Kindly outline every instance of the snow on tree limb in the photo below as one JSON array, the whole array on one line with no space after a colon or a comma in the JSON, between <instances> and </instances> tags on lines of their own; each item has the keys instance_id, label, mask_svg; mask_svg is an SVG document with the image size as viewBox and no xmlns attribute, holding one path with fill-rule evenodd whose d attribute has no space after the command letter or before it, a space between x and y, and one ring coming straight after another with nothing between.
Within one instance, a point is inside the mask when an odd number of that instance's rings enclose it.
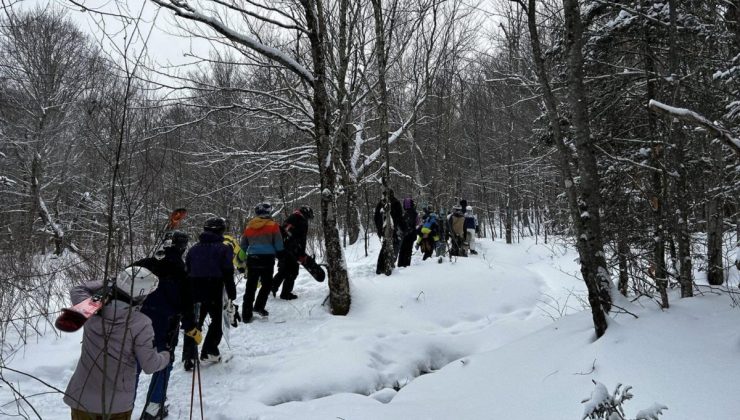
<instances>
[{"instance_id":1,"label":"snow on tree limb","mask_svg":"<svg viewBox=\"0 0 740 420\"><path fill-rule=\"evenodd\" d=\"M173 11L178 16L194 21L204 23L231 41L242 45L257 52L262 55L284 66L296 74L303 79L310 83L314 83L314 78L313 74L291 57L282 51L276 48L268 46L254 39L232 29L218 19L201 13L196 10L186 2L181 0L150 0L156 4Z\"/></svg>"},{"instance_id":2,"label":"snow on tree limb","mask_svg":"<svg viewBox=\"0 0 740 420\"><path fill-rule=\"evenodd\" d=\"M717 125L705 117L695 112L685 108L679 108L670 106L655 100L650 100L648 105L651 110L656 113L675 118L706 128L714 133L740 156L740 139L734 137L732 133L726 129Z\"/></svg>"}]
</instances>

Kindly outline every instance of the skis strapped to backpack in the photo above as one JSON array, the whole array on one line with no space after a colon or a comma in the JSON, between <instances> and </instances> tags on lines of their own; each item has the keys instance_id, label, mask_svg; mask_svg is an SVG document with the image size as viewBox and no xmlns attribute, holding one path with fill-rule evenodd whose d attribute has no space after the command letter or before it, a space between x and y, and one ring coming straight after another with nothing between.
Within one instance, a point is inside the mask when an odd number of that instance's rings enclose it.
<instances>
[{"instance_id":1,"label":"skis strapped to backpack","mask_svg":"<svg viewBox=\"0 0 740 420\"><path fill-rule=\"evenodd\" d=\"M106 284L102 289L98 290L94 295L69 308L63 308L60 314L55 321L55 327L61 331L66 332L74 332L80 329L88 319L98 312L107 303L110 298L110 287ZM158 244L153 253L155 253L163 244L167 232L176 229L187 214L186 208L178 208L171 213L165 226L158 236L157 240Z\"/></svg>"}]
</instances>

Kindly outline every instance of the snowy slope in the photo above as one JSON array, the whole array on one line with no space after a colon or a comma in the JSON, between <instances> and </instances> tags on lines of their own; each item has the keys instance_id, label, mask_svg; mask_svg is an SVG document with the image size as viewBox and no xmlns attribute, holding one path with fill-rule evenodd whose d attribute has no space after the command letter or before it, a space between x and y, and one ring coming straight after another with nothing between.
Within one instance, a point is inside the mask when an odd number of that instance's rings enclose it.
<instances>
[{"instance_id":1,"label":"snowy slope","mask_svg":"<svg viewBox=\"0 0 740 420\"><path fill-rule=\"evenodd\" d=\"M606 337L594 343L590 316L574 296L583 294L584 286L574 275L578 269L574 253L557 246L535 245L532 239L513 245L485 242L480 256L443 262L414 260L412 267L397 269L391 277L374 275L377 244L372 243L370 257L364 257L362 243L347 250L353 301L349 316L333 318L321 304L327 293L326 284L317 283L301 273L295 292L301 297L296 301L268 300L269 319L241 325L230 332L230 349L222 342L221 349L229 361L218 365L203 366L202 375L206 419L577 419L583 414L580 401L591 393L593 378L611 389L619 382L634 386L635 399L627 403L628 414L658 402L670 407L663 419L739 419L740 403L727 392L740 376L740 334L737 329L740 313L726 296L709 295L681 301L673 295L673 308L662 313L652 301L628 307L639 319L621 314L612 321ZM9 366L32 374L63 389L74 368L79 351L79 334L54 338L51 333L16 356ZM188 418L191 377L177 362L169 391L171 418ZM32 396L31 400L44 418L68 418L68 411L58 394ZM35 382L4 371L4 378L19 381L26 394L49 391ZM12 399L5 386L0 389L0 405ZM142 408L144 392L140 392L135 413ZM15 413L13 405L5 405L2 412ZM141 387L148 386L148 378L142 377Z\"/></svg>"}]
</instances>

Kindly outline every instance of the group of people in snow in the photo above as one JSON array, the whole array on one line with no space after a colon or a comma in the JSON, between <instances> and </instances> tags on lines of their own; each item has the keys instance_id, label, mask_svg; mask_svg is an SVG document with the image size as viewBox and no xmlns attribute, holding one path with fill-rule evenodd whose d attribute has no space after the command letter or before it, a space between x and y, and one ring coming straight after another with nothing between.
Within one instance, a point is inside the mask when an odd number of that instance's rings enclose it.
<instances>
[{"instance_id":1,"label":"group of people in snow","mask_svg":"<svg viewBox=\"0 0 740 420\"><path fill-rule=\"evenodd\" d=\"M435 254L440 263L448 251L450 256L466 257L470 254L477 254L475 240L479 232L479 224L472 208L464 198L442 217L445 213L442 209L437 214L431 204L423 205L421 216L417 211L415 201L410 197L404 198L402 204L394 195L393 190L388 190L375 206L374 221L377 233L381 239L384 235L384 230L388 225L392 232L392 244L398 267L405 267L411 265L411 256L415 247L421 251L424 261ZM385 252L381 251L378 257L376 273L380 274L384 266ZM385 217L388 208L391 217Z\"/></svg>"},{"instance_id":2,"label":"group of people in snow","mask_svg":"<svg viewBox=\"0 0 740 420\"><path fill-rule=\"evenodd\" d=\"M255 217L249 220L238 242L226 233L226 221L219 217L210 218L205 223L197 243L188 249L188 235L180 231L167 232L161 248L154 256L139 260L121 272L111 286L108 303L85 323L80 360L65 392L64 401L71 409L72 420L95 420L99 419L124 420L131 419L140 371L153 375L141 419L161 419L167 415L166 392L180 329L184 330L183 359L185 370L192 370L198 361L216 362L221 360L219 345L222 339L224 321L235 327L239 322L250 323L254 313L267 318L266 304L271 291L275 298L279 289L281 299L289 300L296 299L293 289L300 265L304 265L317 281L324 281L324 272L306 252L307 231L315 212L308 206L298 208L280 224L272 218L273 208L269 203L260 203L255 208ZM74 287L70 292L73 305L93 296L105 286L101 282ZM237 292L234 279L235 271L246 273L247 281L240 314L236 304ZM207 316L211 320L204 340L201 332ZM278 272L273 276L276 258L278 262ZM199 356L197 347L202 344Z\"/></svg>"}]
</instances>

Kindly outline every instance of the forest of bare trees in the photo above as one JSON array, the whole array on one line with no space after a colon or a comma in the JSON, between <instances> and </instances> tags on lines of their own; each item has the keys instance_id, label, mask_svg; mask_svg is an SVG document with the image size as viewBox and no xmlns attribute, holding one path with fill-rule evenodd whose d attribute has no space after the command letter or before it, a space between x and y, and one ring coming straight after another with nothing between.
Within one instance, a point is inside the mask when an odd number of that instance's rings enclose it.
<instances>
[{"instance_id":1,"label":"forest of bare trees","mask_svg":"<svg viewBox=\"0 0 740 420\"><path fill-rule=\"evenodd\" d=\"M134 42L147 43L147 34L137 30L140 16L119 11L105 19L126 19L130 43L114 49L70 18L81 9L76 1L38 8L3 3L0 33L0 317L4 333L41 327L64 295L55 280L60 274L79 282L109 275L150 250L171 208L188 207L187 231L196 235L207 216L225 216L233 233L239 233L256 203L269 200L283 216L305 202L321 212L311 232L311 247L328 266L331 311L339 316L351 311L351 292L342 246L376 239L368 233L372 210L384 189L445 211L463 197L476 209L485 240L515 242L523 236L570 241L577 247L597 336L606 332L606 314L619 308L615 294L653 296L658 304L669 307L667 288L680 288L683 298L695 294L694 273L702 273L709 284L722 288L740 230L740 1L493 0L479 3L458 0L151 0L150 5L197 37L209 39L213 48L188 66L164 67L153 65L157 50L136 48ZM83 13L104 14L91 7Z\"/></svg>"}]
</instances>

